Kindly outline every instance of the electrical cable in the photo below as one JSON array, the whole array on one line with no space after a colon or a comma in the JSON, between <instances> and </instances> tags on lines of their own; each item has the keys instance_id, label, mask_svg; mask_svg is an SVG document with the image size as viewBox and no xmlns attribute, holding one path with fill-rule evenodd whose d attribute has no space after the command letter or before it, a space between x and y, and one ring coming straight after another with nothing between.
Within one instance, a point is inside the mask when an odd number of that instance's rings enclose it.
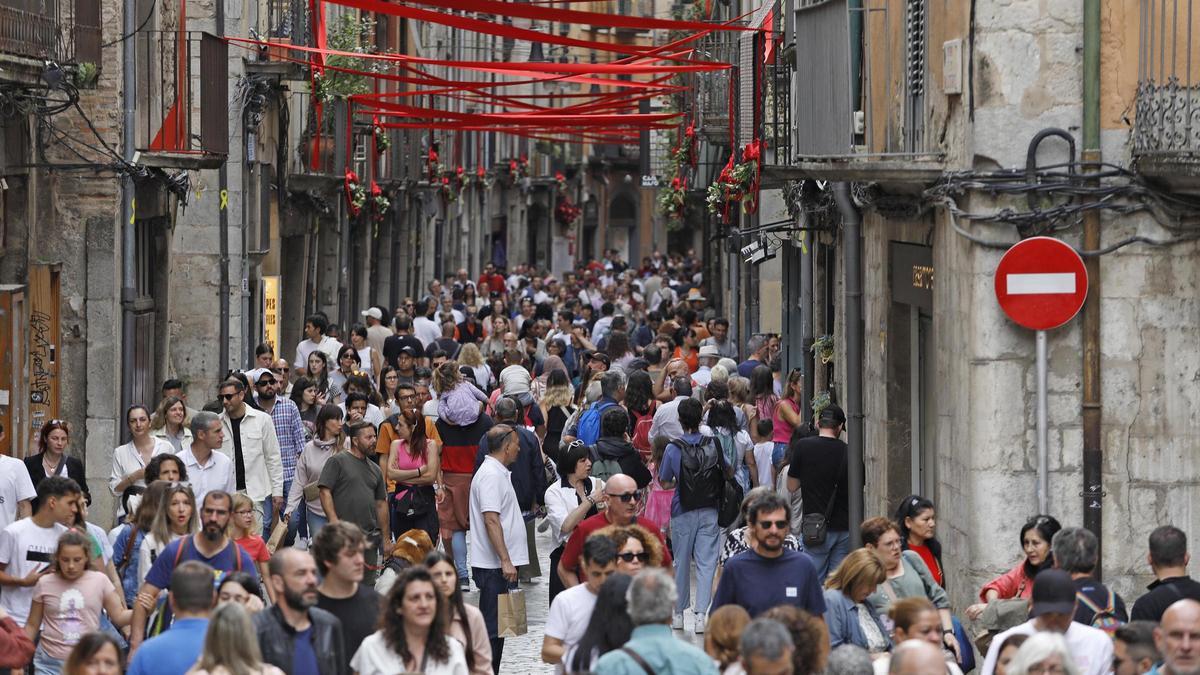
<instances>
[{"instance_id":1,"label":"electrical cable","mask_svg":"<svg viewBox=\"0 0 1200 675\"><path fill-rule=\"evenodd\" d=\"M148 24L154 13L155 9L155 4L151 2L146 16L138 27L132 32L114 40L100 45L101 50L102 49L122 43L131 38L138 33Z\"/></svg>"}]
</instances>

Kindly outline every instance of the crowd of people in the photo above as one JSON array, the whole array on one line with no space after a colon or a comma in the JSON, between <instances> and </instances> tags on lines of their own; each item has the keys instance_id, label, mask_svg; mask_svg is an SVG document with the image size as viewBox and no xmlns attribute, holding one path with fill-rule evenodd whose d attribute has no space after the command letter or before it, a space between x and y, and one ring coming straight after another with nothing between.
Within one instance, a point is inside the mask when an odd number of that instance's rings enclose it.
<instances>
[{"instance_id":1,"label":"crowd of people","mask_svg":"<svg viewBox=\"0 0 1200 675\"><path fill-rule=\"evenodd\" d=\"M229 372L199 411L190 407L184 382L167 380L159 401L127 410L128 442L114 450L108 488L117 502L117 526L108 532L89 521L90 492L83 463L69 453L71 429L52 419L38 430L37 453L22 461L0 456L0 666L38 673L431 673L496 675L505 664L500 609L523 584L548 583L549 604L540 657L561 673L869 674L958 675L977 669L985 675L1200 673L1200 584L1189 579L1186 536L1169 525L1149 535L1149 561L1158 581L1131 606L1095 578L1099 545L1090 531L1038 514L1020 530L1021 561L979 590L979 602L956 613L950 603L933 502L917 494L860 525L863 547L851 549L845 413L833 402L814 410L802 396L801 372L781 369L779 335L754 335L739 346L709 303L696 257L652 255L633 269L611 252L558 278L520 264L506 273L489 264L475 280L461 269L396 308L370 307L344 332L320 312L308 316L291 360L275 345L261 344L249 369ZM538 550L539 532L551 545L546 569ZM684 630L703 635L703 650L680 636Z\"/></svg>"}]
</instances>

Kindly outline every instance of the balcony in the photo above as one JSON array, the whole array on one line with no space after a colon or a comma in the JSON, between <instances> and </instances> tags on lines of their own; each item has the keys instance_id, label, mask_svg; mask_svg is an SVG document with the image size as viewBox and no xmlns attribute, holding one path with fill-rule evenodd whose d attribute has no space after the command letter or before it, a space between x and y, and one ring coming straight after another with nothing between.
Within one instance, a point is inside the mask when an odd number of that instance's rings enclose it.
<instances>
[{"instance_id":1,"label":"balcony","mask_svg":"<svg viewBox=\"0 0 1200 675\"><path fill-rule=\"evenodd\" d=\"M62 64L87 62L100 65L100 0L0 0L0 54L40 61L52 61Z\"/></svg>"},{"instance_id":2,"label":"balcony","mask_svg":"<svg viewBox=\"0 0 1200 675\"><path fill-rule=\"evenodd\" d=\"M1139 170L1179 187L1195 189L1200 186L1200 48L1193 47L1193 33L1200 23L1200 17L1188 12L1186 21L1168 0L1141 0L1139 4L1139 47L1135 118L1132 134L1132 154Z\"/></svg>"},{"instance_id":3,"label":"balcony","mask_svg":"<svg viewBox=\"0 0 1200 675\"><path fill-rule=\"evenodd\" d=\"M134 143L144 165L157 167L190 169L215 168L223 163L228 152L230 104L228 86L228 47L222 39L209 33L190 31L143 31L135 35L135 95L138 105Z\"/></svg>"},{"instance_id":4,"label":"balcony","mask_svg":"<svg viewBox=\"0 0 1200 675\"><path fill-rule=\"evenodd\" d=\"M341 181L344 174L344 159L340 170L336 155L345 151L339 148L335 131L335 118L341 115L336 104L314 106L311 94L306 91L293 91L289 97L289 116L292 125L300 129L296 145L289 154L288 172L291 189L300 191L325 188L328 184Z\"/></svg>"},{"instance_id":5,"label":"balcony","mask_svg":"<svg viewBox=\"0 0 1200 675\"><path fill-rule=\"evenodd\" d=\"M269 0L260 21L265 21L265 25L260 24L261 38L270 44L260 53L259 60L247 62L247 69L258 74L276 75L284 80L304 81L308 79L307 68L300 61L306 60L306 54L288 48L292 46L313 46L308 3L303 0Z\"/></svg>"},{"instance_id":6,"label":"balcony","mask_svg":"<svg viewBox=\"0 0 1200 675\"><path fill-rule=\"evenodd\" d=\"M925 3L888 3L884 0L801 0L795 10L796 90L792 98L794 128L792 146L795 177L807 176L838 180L873 180L887 182L928 182L941 174L943 154L925 128L927 116L926 81L928 77Z\"/></svg>"},{"instance_id":7,"label":"balcony","mask_svg":"<svg viewBox=\"0 0 1200 675\"><path fill-rule=\"evenodd\" d=\"M695 77L697 129L712 142L724 145L729 144L731 107L730 88L735 78L736 68L698 73ZM717 31L700 41L694 59L731 64L739 64L740 52L736 34L731 31Z\"/></svg>"},{"instance_id":8,"label":"balcony","mask_svg":"<svg viewBox=\"0 0 1200 675\"><path fill-rule=\"evenodd\" d=\"M655 13L655 5L654 0L616 0L615 5L615 13L625 16L653 17ZM617 35L624 35L628 36L649 34L649 30L629 27L617 27L613 29Z\"/></svg>"}]
</instances>

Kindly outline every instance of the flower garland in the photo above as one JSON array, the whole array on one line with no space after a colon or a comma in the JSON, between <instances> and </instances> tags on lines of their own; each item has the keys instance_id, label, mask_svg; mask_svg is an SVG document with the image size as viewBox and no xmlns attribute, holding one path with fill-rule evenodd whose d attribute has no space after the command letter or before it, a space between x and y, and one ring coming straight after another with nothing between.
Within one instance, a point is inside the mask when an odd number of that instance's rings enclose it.
<instances>
[{"instance_id":1,"label":"flower garland","mask_svg":"<svg viewBox=\"0 0 1200 675\"><path fill-rule=\"evenodd\" d=\"M659 213L665 218L668 230L675 230L682 227L686 210L687 178L684 174L687 169L696 167L697 158L697 140L694 123L690 122L676 135L676 141L669 154L668 184L659 190L656 202Z\"/></svg>"},{"instance_id":2,"label":"flower garland","mask_svg":"<svg viewBox=\"0 0 1200 675\"><path fill-rule=\"evenodd\" d=\"M667 220L667 228L674 230L682 226L686 208L687 178L678 176L672 178L668 186L661 189L658 195L657 204L659 211Z\"/></svg>"},{"instance_id":3,"label":"flower garland","mask_svg":"<svg viewBox=\"0 0 1200 675\"><path fill-rule=\"evenodd\" d=\"M436 146L431 146L427 155L426 168L428 179L431 184L437 183L439 177L444 170L439 161L439 157Z\"/></svg>"},{"instance_id":4,"label":"flower garland","mask_svg":"<svg viewBox=\"0 0 1200 675\"><path fill-rule=\"evenodd\" d=\"M378 153L382 154L388 151L390 147L390 137L380 123L376 117L373 128L373 134L375 142L375 146Z\"/></svg>"},{"instance_id":5,"label":"flower garland","mask_svg":"<svg viewBox=\"0 0 1200 675\"><path fill-rule=\"evenodd\" d=\"M380 186L372 179L370 187L371 203L375 222L382 222L385 214L390 207L390 201L384 193Z\"/></svg>"},{"instance_id":6,"label":"flower garland","mask_svg":"<svg viewBox=\"0 0 1200 675\"><path fill-rule=\"evenodd\" d=\"M482 167L478 167L476 170L476 178L477 184L481 185L486 189L491 189L494 183L494 179L492 175Z\"/></svg>"},{"instance_id":7,"label":"flower garland","mask_svg":"<svg viewBox=\"0 0 1200 675\"><path fill-rule=\"evenodd\" d=\"M555 181L557 186L557 190L559 194L564 194L567 189L567 181L565 175L561 172L556 172L554 176Z\"/></svg>"},{"instance_id":8,"label":"flower garland","mask_svg":"<svg viewBox=\"0 0 1200 675\"><path fill-rule=\"evenodd\" d=\"M706 204L711 213L722 213L723 218L728 220L730 206L736 202L741 202L743 213L752 214L757 210L761 175L761 154L764 144L759 140L754 140L742 149L742 163L736 163L732 154L715 182L708 187Z\"/></svg>"},{"instance_id":9,"label":"flower garland","mask_svg":"<svg viewBox=\"0 0 1200 675\"><path fill-rule=\"evenodd\" d=\"M347 170L344 179L344 190L347 201L349 213L353 217L357 217L367 202L367 189L362 184L359 178L355 172L351 170Z\"/></svg>"},{"instance_id":10,"label":"flower garland","mask_svg":"<svg viewBox=\"0 0 1200 675\"><path fill-rule=\"evenodd\" d=\"M568 196L564 195L559 198L555 211L555 216L556 220L561 226L568 227L577 221L582 216L582 209L578 206L574 204Z\"/></svg>"}]
</instances>

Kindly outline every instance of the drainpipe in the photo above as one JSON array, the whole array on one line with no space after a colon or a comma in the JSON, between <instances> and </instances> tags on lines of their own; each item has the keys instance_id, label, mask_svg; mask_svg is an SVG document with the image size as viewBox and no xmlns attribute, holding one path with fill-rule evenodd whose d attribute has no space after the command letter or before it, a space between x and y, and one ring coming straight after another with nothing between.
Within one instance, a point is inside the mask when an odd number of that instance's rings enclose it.
<instances>
[{"instance_id":1,"label":"drainpipe","mask_svg":"<svg viewBox=\"0 0 1200 675\"><path fill-rule=\"evenodd\" d=\"M134 206L135 188L132 176L127 174L121 180L121 240L122 259L120 300L122 315L121 365L122 375L120 397L121 410L126 410L131 404L134 367L134 319L133 306L136 296L136 235ZM136 71L135 66L136 39L126 39L122 47L122 71L123 83L122 100L123 114L122 153L126 162L132 162L135 151L135 140ZM126 0L124 4L122 32L126 35L132 35L136 29L136 0ZM120 431L123 441L126 431Z\"/></svg>"},{"instance_id":2,"label":"drainpipe","mask_svg":"<svg viewBox=\"0 0 1200 675\"><path fill-rule=\"evenodd\" d=\"M1102 543L1103 484L1102 479L1103 453L1101 439L1102 412L1100 350L1100 312L1101 272L1099 255L1084 257L1089 284L1089 291L1083 308L1082 399L1083 446L1083 524ZM1101 31L1100 24L1101 0L1084 0L1083 71L1083 139L1081 156L1084 172L1095 172L1101 159L1100 134ZM1083 250L1094 251L1101 247L1100 215L1098 210L1088 210L1083 217ZM1100 578L1103 556L1100 547L1096 575Z\"/></svg>"},{"instance_id":3,"label":"drainpipe","mask_svg":"<svg viewBox=\"0 0 1200 675\"><path fill-rule=\"evenodd\" d=\"M219 229L219 318L218 363L220 376L230 365L230 295L231 291L229 270L230 258L229 226L228 209L218 207ZM215 29L218 35L225 35L225 0L215 0ZM228 190L228 175L227 162L222 162L218 169L218 190Z\"/></svg>"},{"instance_id":4,"label":"drainpipe","mask_svg":"<svg viewBox=\"0 0 1200 675\"><path fill-rule=\"evenodd\" d=\"M863 518L863 492L864 488L863 443L862 363L864 354L862 264L862 216L850 195L850 183L840 182L833 184L833 191L843 223L844 294L845 298L846 392L847 437L849 450L847 459L848 479L850 549L860 546L859 526Z\"/></svg>"},{"instance_id":5,"label":"drainpipe","mask_svg":"<svg viewBox=\"0 0 1200 675\"><path fill-rule=\"evenodd\" d=\"M806 418L811 418L811 402L815 395L814 378L815 361L812 351L812 346L814 339L814 324L813 319L814 305L813 244L806 232L806 238L800 256L800 299L799 303L801 338L801 354L803 390L803 408Z\"/></svg>"}]
</instances>

